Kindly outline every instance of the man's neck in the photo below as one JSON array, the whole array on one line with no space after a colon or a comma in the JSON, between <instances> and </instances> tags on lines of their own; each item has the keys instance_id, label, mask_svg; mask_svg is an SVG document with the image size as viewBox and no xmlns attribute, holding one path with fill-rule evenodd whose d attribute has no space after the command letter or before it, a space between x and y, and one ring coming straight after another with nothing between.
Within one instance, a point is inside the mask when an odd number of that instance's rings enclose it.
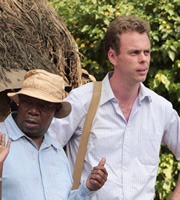
<instances>
[{"instance_id":1,"label":"man's neck","mask_svg":"<svg viewBox=\"0 0 180 200\"><path fill-rule=\"evenodd\" d=\"M38 150L39 150L41 145L43 141L43 138L45 137L40 137L42 138L31 138L34 142L35 143Z\"/></svg>"},{"instance_id":2,"label":"man's neck","mask_svg":"<svg viewBox=\"0 0 180 200\"><path fill-rule=\"evenodd\" d=\"M126 120L128 121L133 105L138 95L140 86L140 83L133 85L129 85L116 80L112 78L110 80L111 87L113 92L115 96L119 101L119 106Z\"/></svg>"},{"instance_id":3,"label":"man's neck","mask_svg":"<svg viewBox=\"0 0 180 200\"><path fill-rule=\"evenodd\" d=\"M120 101L125 103L126 101L127 103L132 101L135 100L138 95L140 86L140 83L135 84L131 85L127 83L125 83L120 80L114 79L113 77L111 78L110 79L110 84L113 92L116 98Z\"/></svg>"}]
</instances>

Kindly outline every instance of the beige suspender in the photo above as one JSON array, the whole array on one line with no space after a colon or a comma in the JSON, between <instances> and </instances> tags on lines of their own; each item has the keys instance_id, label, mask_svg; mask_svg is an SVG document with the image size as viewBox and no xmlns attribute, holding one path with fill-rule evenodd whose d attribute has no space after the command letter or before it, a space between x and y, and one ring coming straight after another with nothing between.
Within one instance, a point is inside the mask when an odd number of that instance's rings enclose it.
<instances>
[{"instance_id":1,"label":"beige suspender","mask_svg":"<svg viewBox=\"0 0 180 200\"><path fill-rule=\"evenodd\" d=\"M72 189L73 190L77 189L78 188L80 183L81 175L83 168L85 156L87 150L87 146L90 133L93 119L96 113L96 112L99 102L101 94L101 92L102 82L94 82L93 96L92 97L90 105L88 111L85 121L84 125L80 142L78 152L74 169L73 177L74 183Z\"/></svg>"}]
</instances>

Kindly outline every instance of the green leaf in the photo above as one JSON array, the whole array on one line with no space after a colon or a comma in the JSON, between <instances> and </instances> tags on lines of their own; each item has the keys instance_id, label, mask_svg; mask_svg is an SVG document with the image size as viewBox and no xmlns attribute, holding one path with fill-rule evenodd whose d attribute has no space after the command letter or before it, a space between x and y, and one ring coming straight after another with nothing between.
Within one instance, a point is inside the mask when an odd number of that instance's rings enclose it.
<instances>
[{"instance_id":1,"label":"green leaf","mask_svg":"<svg viewBox=\"0 0 180 200\"><path fill-rule=\"evenodd\" d=\"M174 51L169 50L168 53L169 58L170 58L173 62L175 58L175 54Z\"/></svg>"},{"instance_id":2,"label":"green leaf","mask_svg":"<svg viewBox=\"0 0 180 200\"><path fill-rule=\"evenodd\" d=\"M176 47L172 45L170 46L171 50L173 50L175 53L177 51Z\"/></svg>"},{"instance_id":3,"label":"green leaf","mask_svg":"<svg viewBox=\"0 0 180 200\"><path fill-rule=\"evenodd\" d=\"M89 30L90 26L89 28L89 25L85 25L82 29L81 32L85 32Z\"/></svg>"}]
</instances>

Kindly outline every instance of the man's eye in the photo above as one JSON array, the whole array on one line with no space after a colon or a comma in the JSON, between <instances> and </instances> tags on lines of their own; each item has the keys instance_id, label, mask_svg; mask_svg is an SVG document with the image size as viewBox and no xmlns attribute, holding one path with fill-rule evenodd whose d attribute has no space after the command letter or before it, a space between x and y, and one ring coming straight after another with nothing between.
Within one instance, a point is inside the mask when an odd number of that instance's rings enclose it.
<instances>
[{"instance_id":1,"label":"man's eye","mask_svg":"<svg viewBox=\"0 0 180 200\"><path fill-rule=\"evenodd\" d=\"M132 54L130 55L136 55L140 52L136 51L134 51L130 53Z\"/></svg>"},{"instance_id":2,"label":"man's eye","mask_svg":"<svg viewBox=\"0 0 180 200\"><path fill-rule=\"evenodd\" d=\"M43 109L48 108L48 105L42 104L41 104L38 106L41 108L45 108Z\"/></svg>"},{"instance_id":3,"label":"man's eye","mask_svg":"<svg viewBox=\"0 0 180 200\"><path fill-rule=\"evenodd\" d=\"M150 54L150 50L149 52L148 50L144 52L146 56L147 55Z\"/></svg>"},{"instance_id":4,"label":"man's eye","mask_svg":"<svg viewBox=\"0 0 180 200\"><path fill-rule=\"evenodd\" d=\"M50 110L53 106L48 104L40 104L39 107L42 111L46 111Z\"/></svg>"},{"instance_id":5,"label":"man's eye","mask_svg":"<svg viewBox=\"0 0 180 200\"><path fill-rule=\"evenodd\" d=\"M31 105L33 103L31 101L27 100L21 100L22 103L26 105Z\"/></svg>"}]
</instances>

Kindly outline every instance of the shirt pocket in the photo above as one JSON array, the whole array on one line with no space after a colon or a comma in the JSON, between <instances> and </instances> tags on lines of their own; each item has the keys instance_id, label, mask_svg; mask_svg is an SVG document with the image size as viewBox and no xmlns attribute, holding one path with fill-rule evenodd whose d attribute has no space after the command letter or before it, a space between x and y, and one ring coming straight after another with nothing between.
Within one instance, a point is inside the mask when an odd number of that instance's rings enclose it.
<instances>
[{"instance_id":1,"label":"shirt pocket","mask_svg":"<svg viewBox=\"0 0 180 200\"><path fill-rule=\"evenodd\" d=\"M140 139L142 140L139 141L138 150L138 157L140 162L145 165L158 165L159 163L159 155L161 144L160 139L157 138L159 137L155 137L153 138L149 136L146 136Z\"/></svg>"}]
</instances>

